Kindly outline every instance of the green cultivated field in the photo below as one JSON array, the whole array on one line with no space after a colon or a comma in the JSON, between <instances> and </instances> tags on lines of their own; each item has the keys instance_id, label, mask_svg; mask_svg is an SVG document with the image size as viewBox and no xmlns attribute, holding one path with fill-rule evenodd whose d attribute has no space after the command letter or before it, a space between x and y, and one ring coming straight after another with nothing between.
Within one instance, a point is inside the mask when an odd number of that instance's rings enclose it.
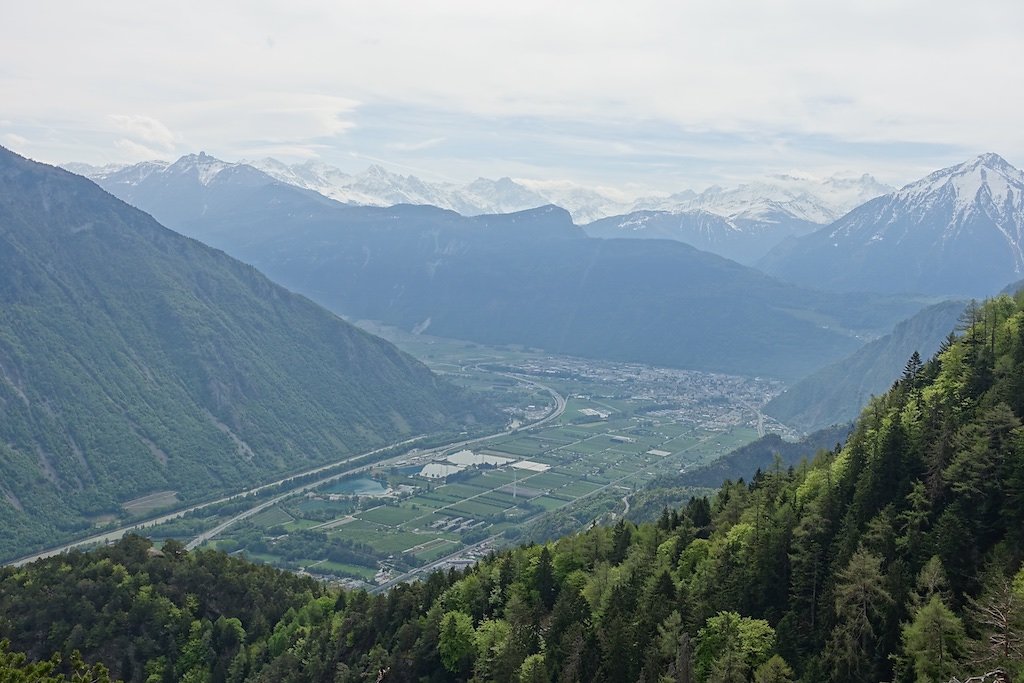
<instances>
[{"instance_id":1,"label":"green cultivated field","mask_svg":"<svg viewBox=\"0 0 1024 683\"><path fill-rule=\"evenodd\" d=\"M293 499L253 516L248 524L230 528L218 538L260 560L292 567L274 552L279 539L268 538L267 530L321 534L322 540L309 543L310 552L340 544L344 552L376 556L382 564L399 572L445 557L486 538L495 537L497 543L525 542L524 530L543 527L544 519L579 520L580 526L623 510L622 498L656 476L712 460L756 438L756 415L743 406L768 400L757 393L766 391L752 379L715 380L725 383L712 411L693 401L678 373L667 373L663 384L638 385L634 367L569 359L551 359L523 352L491 349L452 341L427 341L417 338L404 347L460 385L484 390L522 411L528 404L543 408L551 399L500 374L514 364L518 372L529 373L532 368L567 367L565 375L546 373L536 379L568 397L566 413L540 429L502 436L472 446L471 450L550 465L549 471L537 472L505 466L464 471L447 483L415 476L422 463L415 453L407 455L401 469L387 466L358 476L385 478L392 487L408 487L399 499L347 497L331 501L325 493ZM317 575L373 580L374 569L321 556L308 558L304 566ZM586 407L609 414L607 421L585 416L577 411ZM652 399L630 399L634 395L657 396L655 407L667 414L648 415ZM690 391L707 391L709 380L703 377ZM649 455L651 448L670 452L668 456ZM629 437L631 443L612 437ZM337 549L332 557L344 557Z\"/></svg>"},{"instance_id":2,"label":"green cultivated field","mask_svg":"<svg viewBox=\"0 0 1024 683\"><path fill-rule=\"evenodd\" d=\"M329 574L342 577L356 577L368 581L372 580L376 572L373 569L356 565L346 564L323 560L312 564L306 569L312 573L323 574Z\"/></svg>"},{"instance_id":3,"label":"green cultivated field","mask_svg":"<svg viewBox=\"0 0 1024 683\"><path fill-rule=\"evenodd\" d=\"M146 516L159 509L170 507L180 502L176 491L162 491L144 496L122 504L124 511L131 516Z\"/></svg>"},{"instance_id":4,"label":"green cultivated field","mask_svg":"<svg viewBox=\"0 0 1024 683\"><path fill-rule=\"evenodd\" d=\"M295 521L290 515L282 510L278 506L274 506L262 511L250 518L250 521L255 524L268 527L289 523Z\"/></svg>"},{"instance_id":5,"label":"green cultivated field","mask_svg":"<svg viewBox=\"0 0 1024 683\"><path fill-rule=\"evenodd\" d=\"M430 562L445 556L457 550L460 546L458 542L441 540L429 548L420 550L414 553L416 558L424 562Z\"/></svg>"},{"instance_id":6,"label":"green cultivated field","mask_svg":"<svg viewBox=\"0 0 1024 683\"><path fill-rule=\"evenodd\" d=\"M358 518L385 525L399 525L405 522L425 514L421 511L398 507L382 506L359 513Z\"/></svg>"}]
</instances>

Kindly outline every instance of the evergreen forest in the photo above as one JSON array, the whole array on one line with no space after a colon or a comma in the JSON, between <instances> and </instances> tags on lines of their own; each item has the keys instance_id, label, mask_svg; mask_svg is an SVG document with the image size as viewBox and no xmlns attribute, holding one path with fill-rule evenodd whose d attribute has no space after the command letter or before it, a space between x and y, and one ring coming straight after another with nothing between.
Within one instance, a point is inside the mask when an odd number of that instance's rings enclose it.
<instances>
[{"instance_id":1,"label":"evergreen forest","mask_svg":"<svg viewBox=\"0 0 1024 683\"><path fill-rule=\"evenodd\" d=\"M174 540L158 550L139 536L87 553L73 552L0 572L0 680L251 681L537 681L680 682L891 681L895 682L1014 681L1024 676L1024 427L1024 297L1005 296L967 308L961 329L927 362L914 355L890 390L867 404L846 442L788 467L780 459L749 477L725 482L713 497L692 498L639 525L625 520L556 540L497 553L473 567L433 575L382 594L337 590L312 580L209 550L187 552Z\"/></svg>"}]
</instances>

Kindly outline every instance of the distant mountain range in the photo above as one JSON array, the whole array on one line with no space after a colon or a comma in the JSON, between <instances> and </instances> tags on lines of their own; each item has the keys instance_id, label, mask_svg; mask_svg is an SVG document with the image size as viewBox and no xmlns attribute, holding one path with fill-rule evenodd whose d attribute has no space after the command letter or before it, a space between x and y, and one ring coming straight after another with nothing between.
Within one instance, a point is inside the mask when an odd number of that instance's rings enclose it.
<instances>
[{"instance_id":1,"label":"distant mountain range","mask_svg":"<svg viewBox=\"0 0 1024 683\"><path fill-rule=\"evenodd\" d=\"M703 211L741 224L773 225L781 221L813 226L831 222L859 204L893 189L869 176L833 176L822 179L789 175L772 176L764 181L743 184L733 188L712 187L700 193L688 190L667 196L628 197L625 193L607 188L592 188L568 182L502 178L496 180L481 178L467 184L429 182L412 175L399 175L375 164L360 174L348 174L335 167L316 161L289 165L272 158L235 163L223 163L209 170L214 175L226 168L241 165L251 166L282 182L314 191L343 203L367 206L390 206L398 204L429 205L451 210L466 216L515 212L550 204L567 209L577 224L640 211L667 213ZM99 181L116 174L123 180L132 177L140 180L153 171L170 167L170 161L151 161L130 166L116 165L99 167L75 163L64 164L68 170Z\"/></svg>"},{"instance_id":2,"label":"distant mountain range","mask_svg":"<svg viewBox=\"0 0 1024 683\"><path fill-rule=\"evenodd\" d=\"M764 213L760 219L729 218L700 209L678 211L641 211L599 220L582 227L590 237L601 238L669 239L675 240L747 265L752 265L789 237L806 234L820 227L818 223L807 222L780 211L770 218Z\"/></svg>"},{"instance_id":3,"label":"distant mountain range","mask_svg":"<svg viewBox=\"0 0 1024 683\"><path fill-rule=\"evenodd\" d=\"M869 201L828 226L778 246L757 264L766 272L796 283L840 291L904 292L981 297L991 295L1024 275L1024 174L996 154L989 153L931 174L896 191Z\"/></svg>"},{"instance_id":4,"label":"distant mountain range","mask_svg":"<svg viewBox=\"0 0 1024 683\"><path fill-rule=\"evenodd\" d=\"M663 199L651 198L637 200L632 210L651 210L672 212L702 210L736 220L756 222L771 222L782 215L809 223L823 224L833 221L868 200L891 191L892 187L879 182L869 174L850 176L837 174L823 179L793 175L774 175L763 181L745 183L733 188L712 187L700 193L686 192L675 194Z\"/></svg>"},{"instance_id":5,"label":"distant mountain range","mask_svg":"<svg viewBox=\"0 0 1024 683\"><path fill-rule=\"evenodd\" d=\"M481 178L467 184L429 182L412 175L402 175L391 172L379 165L372 165L360 174L348 174L335 167L315 161L289 165L272 158L231 163L222 162L208 167L210 175L203 180L208 183L214 175L228 168L247 167L258 170L283 183L313 191L344 204L384 207L402 204L425 205L451 210L467 216L516 212L555 203L571 211L577 221L586 221L620 212L631 204L624 198L609 191L599 191L568 183L513 180L507 177L496 180ZM153 172L165 170L175 164L164 161L153 161L130 165L114 165L99 167L75 163L64 164L67 169L98 181L114 178L117 183L140 182Z\"/></svg>"},{"instance_id":6,"label":"distant mountain range","mask_svg":"<svg viewBox=\"0 0 1024 683\"><path fill-rule=\"evenodd\" d=\"M755 262L789 237L805 235L834 220L859 204L892 189L867 175L854 178L831 177L821 181L791 176L775 176L768 182L751 183L727 190L715 186L699 194L692 192L679 193L663 199L640 199L630 213L598 220L583 226L591 237L613 238L617 237L674 239L748 265Z\"/></svg>"},{"instance_id":7,"label":"distant mountain range","mask_svg":"<svg viewBox=\"0 0 1024 683\"><path fill-rule=\"evenodd\" d=\"M193 155L163 167L121 169L98 180L104 188L175 229L258 266L276 280L349 317L379 320L405 329L495 344L518 344L571 354L745 374L798 378L857 349L863 337L877 335L917 310L919 303L903 299L825 295L783 283L735 263L675 241L589 239L564 210L551 206L513 214L467 217L433 207L401 205L387 208L345 206L314 192L279 181L249 165L227 164L206 155Z\"/></svg>"},{"instance_id":8,"label":"distant mountain range","mask_svg":"<svg viewBox=\"0 0 1024 683\"><path fill-rule=\"evenodd\" d=\"M171 491L179 501L193 501L424 432L455 430L476 422L500 420L495 410L436 377L418 361L270 281L252 267L165 228L144 213L121 202L82 177L27 160L0 148L0 445L0 560L124 515L122 504L144 494ZM217 168L211 162L197 169L209 174Z\"/></svg>"},{"instance_id":9,"label":"distant mountain range","mask_svg":"<svg viewBox=\"0 0 1024 683\"><path fill-rule=\"evenodd\" d=\"M590 237L671 239L759 268L769 274L803 286L849 292L908 293L957 297L990 295L1024 275L1024 174L991 152L934 173L895 192L867 175L819 180L785 175L729 189L714 187L700 193L685 191L666 197L647 197L628 202L601 191L558 183L479 179L465 186L427 183L413 176L400 176L375 166L358 175L347 175L333 167L311 162L290 166L271 159L250 163L228 163L200 155L203 162L197 185L206 186L224 173L236 183L243 176L260 185L274 180L349 204L373 206L408 204L436 206L467 216L514 212L547 204L563 206ZM133 186L165 179L193 164L191 155L174 163L148 162L125 167L91 167L69 163L69 167L131 197Z\"/></svg>"}]
</instances>

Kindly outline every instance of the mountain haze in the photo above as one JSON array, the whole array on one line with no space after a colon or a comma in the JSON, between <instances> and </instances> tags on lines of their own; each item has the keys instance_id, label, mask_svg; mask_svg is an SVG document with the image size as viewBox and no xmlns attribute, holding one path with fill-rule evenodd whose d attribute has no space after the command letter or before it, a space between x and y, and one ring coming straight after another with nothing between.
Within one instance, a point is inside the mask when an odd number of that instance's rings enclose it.
<instances>
[{"instance_id":1,"label":"mountain haze","mask_svg":"<svg viewBox=\"0 0 1024 683\"><path fill-rule=\"evenodd\" d=\"M820 226L779 212L772 218L762 214L759 219L741 218L727 218L703 209L689 209L677 211L643 211L602 219L583 226L584 231L591 237L606 238L672 239L744 264L753 264L788 237L805 234Z\"/></svg>"},{"instance_id":2,"label":"mountain haze","mask_svg":"<svg viewBox=\"0 0 1024 683\"><path fill-rule=\"evenodd\" d=\"M431 207L401 205L388 208L346 206L275 180L248 166L227 167L211 157L192 155L139 181L114 174L100 181L107 190L150 213L169 226L255 264L272 277L337 312L356 319L374 319L406 329L494 344L521 344L560 353L729 372L797 378L858 348L858 334L871 334L918 310L915 302L822 294L779 282L758 272L676 241L588 239L564 210L551 206L511 214L468 217Z\"/></svg>"},{"instance_id":3,"label":"mountain haze","mask_svg":"<svg viewBox=\"0 0 1024 683\"><path fill-rule=\"evenodd\" d=\"M692 191L677 193L664 198L653 197L637 199L630 213L594 221L583 227L591 237L621 237L674 239L748 265L754 263L788 238L805 235L832 221L864 202L892 189L866 174L859 177L833 176L823 180L784 175L759 182L745 183L733 188L712 187L700 193Z\"/></svg>"},{"instance_id":4,"label":"mountain haze","mask_svg":"<svg viewBox=\"0 0 1024 683\"><path fill-rule=\"evenodd\" d=\"M589 236L605 238L648 238L677 240L750 266L789 237L806 235L865 201L892 189L866 174L858 177L838 176L821 179L792 176L774 176L762 182L746 183L733 188L713 187L699 193L689 190L666 196L649 196L631 200L622 193L605 188L594 189L567 182L480 178L466 185L428 182L412 175L399 175L375 164L359 174L349 174L316 160L289 165L272 158L231 163L210 159L201 182L206 185L224 170L233 176L253 168L283 183L312 191L345 204L384 207L402 204L433 206L468 216L517 212L550 204L565 208ZM85 164L66 164L66 168L107 185L137 185L153 173L188 164L191 154L175 162L144 162L130 166L93 167Z\"/></svg>"},{"instance_id":5,"label":"mountain haze","mask_svg":"<svg viewBox=\"0 0 1024 683\"><path fill-rule=\"evenodd\" d=\"M221 164L220 170L229 166L247 165L287 184L311 190L342 203L365 206L390 206L398 204L432 205L469 216L515 212L552 204L565 208L579 224L639 212L687 213L696 211L710 213L746 227L749 232L765 232L784 237L791 234L803 234L842 215L859 204L892 190L867 174L856 176L838 174L825 178L779 175L730 187L713 186L701 192L686 190L668 195L652 195L633 198L625 191L604 187L591 187L567 181L501 178L479 178L467 184L427 181L413 175L400 175L375 164L354 175L317 160L289 164L270 158ZM117 175L139 179L153 170L171 165L165 161L150 161L129 166L116 164L100 167L77 163L64 164L65 168L98 181Z\"/></svg>"},{"instance_id":6,"label":"mountain haze","mask_svg":"<svg viewBox=\"0 0 1024 683\"><path fill-rule=\"evenodd\" d=\"M388 343L358 330L307 300L270 282L253 268L161 226L149 216L115 199L87 179L24 159L0 147L0 407L0 520L6 531L0 538L0 558L86 530L91 521L122 515L121 504L144 494L172 490L181 501L190 501L428 431L447 430L495 415L434 376L427 368Z\"/></svg>"},{"instance_id":7,"label":"mountain haze","mask_svg":"<svg viewBox=\"0 0 1024 683\"><path fill-rule=\"evenodd\" d=\"M807 432L853 421L871 397L883 394L904 368L914 351L924 359L935 353L943 342L956 327L967 302L953 300L930 306L909 319L898 324L890 334L870 342L846 358L829 365L804 378L770 401L763 409L765 413L788 425Z\"/></svg>"}]
</instances>

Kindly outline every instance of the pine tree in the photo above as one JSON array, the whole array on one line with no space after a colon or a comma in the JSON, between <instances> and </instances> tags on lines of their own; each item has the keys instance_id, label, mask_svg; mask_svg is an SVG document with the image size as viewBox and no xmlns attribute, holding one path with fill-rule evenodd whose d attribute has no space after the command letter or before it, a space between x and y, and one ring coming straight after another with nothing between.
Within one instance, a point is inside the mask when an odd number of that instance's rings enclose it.
<instances>
[{"instance_id":1,"label":"pine tree","mask_svg":"<svg viewBox=\"0 0 1024 683\"><path fill-rule=\"evenodd\" d=\"M938 594L933 594L925 605L918 609L911 623L904 625L902 632L904 653L912 661L917 683L946 683L957 672L959 662L963 655L966 638L962 623L942 601Z\"/></svg>"},{"instance_id":2,"label":"pine tree","mask_svg":"<svg viewBox=\"0 0 1024 683\"><path fill-rule=\"evenodd\" d=\"M757 668L754 675L754 683L793 683L793 670L780 655L775 655Z\"/></svg>"},{"instance_id":3,"label":"pine tree","mask_svg":"<svg viewBox=\"0 0 1024 683\"><path fill-rule=\"evenodd\" d=\"M789 556L790 564L790 610L794 617L793 631L800 636L800 643L789 643L788 647L806 651L814 648L814 642L817 636L817 618L827 569L826 534L829 528L828 520L816 510L809 510L800 521L793 534Z\"/></svg>"},{"instance_id":4,"label":"pine tree","mask_svg":"<svg viewBox=\"0 0 1024 683\"><path fill-rule=\"evenodd\" d=\"M902 382L910 388L916 388L918 377L923 367L923 362L918 351L915 350L905 365L902 377Z\"/></svg>"},{"instance_id":5,"label":"pine tree","mask_svg":"<svg viewBox=\"0 0 1024 683\"><path fill-rule=\"evenodd\" d=\"M557 597L558 588L553 571L551 553L545 545L541 551L536 569L534 575L534 587L538 592L542 604L543 604L545 611L550 611L554 604Z\"/></svg>"},{"instance_id":6,"label":"pine tree","mask_svg":"<svg viewBox=\"0 0 1024 683\"><path fill-rule=\"evenodd\" d=\"M826 656L836 669L837 680L855 682L875 679L879 665L879 643L883 617L892 600L884 585L884 579L881 569L882 559L862 549L855 552L848 564L838 575L838 581L835 591L835 610L837 622L826 648Z\"/></svg>"},{"instance_id":7,"label":"pine tree","mask_svg":"<svg viewBox=\"0 0 1024 683\"><path fill-rule=\"evenodd\" d=\"M632 537L630 528L627 524L624 519L620 519L615 526L613 531L612 550L609 560L614 564L619 564L625 559Z\"/></svg>"}]
</instances>

